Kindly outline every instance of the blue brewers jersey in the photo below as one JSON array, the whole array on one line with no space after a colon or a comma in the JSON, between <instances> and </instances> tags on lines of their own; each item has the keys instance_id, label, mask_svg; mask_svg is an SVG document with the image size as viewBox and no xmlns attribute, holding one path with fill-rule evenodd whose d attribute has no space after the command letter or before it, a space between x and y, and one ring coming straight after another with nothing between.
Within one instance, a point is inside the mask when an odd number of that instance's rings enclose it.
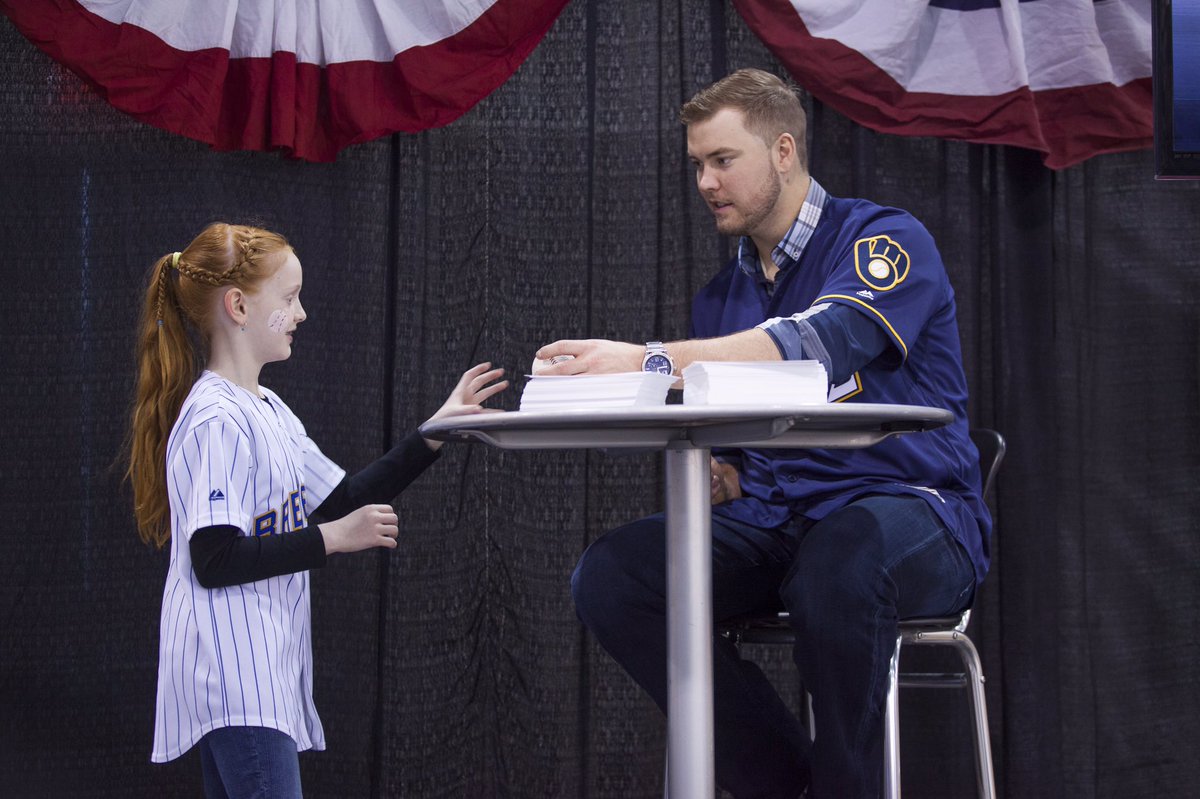
<instances>
[{"instance_id":1,"label":"blue brewers jersey","mask_svg":"<svg viewBox=\"0 0 1200 799\"><path fill-rule=\"evenodd\" d=\"M265 726L291 735L300 750L324 748L324 734L312 700L309 574L300 572L223 588L205 589L196 581L187 544L195 530L214 525L233 525L247 535L283 535L307 525L307 507L317 507L343 478L345 472L323 455L293 413L273 392L262 388L263 399L207 370L192 387L169 438L166 463L172 527L170 563L163 596L153 762L164 762L180 756L212 729L225 726Z\"/></svg>"},{"instance_id":2,"label":"blue brewers jersey","mask_svg":"<svg viewBox=\"0 0 1200 799\"><path fill-rule=\"evenodd\" d=\"M935 431L894 437L867 449L744 450L741 472L743 499L713 508L715 512L762 526L779 526L795 513L817 520L865 494L905 494L923 497L970 554L980 581L989 563L990 514L982 501L976 450L969 438L966 414L967 389L962 367L953 291L931 235L909 213L861 200L829 197L797 262L777 273L775 290L770 294L734 260L697 294L693 302L692 337L714 337L745 330L776 317L788 317L829 302L849 306L880 327L891 343L883 354L831 390L831 401L924 405L948 409L956 416L952 425Z\"/></svg>"}]
</instances>

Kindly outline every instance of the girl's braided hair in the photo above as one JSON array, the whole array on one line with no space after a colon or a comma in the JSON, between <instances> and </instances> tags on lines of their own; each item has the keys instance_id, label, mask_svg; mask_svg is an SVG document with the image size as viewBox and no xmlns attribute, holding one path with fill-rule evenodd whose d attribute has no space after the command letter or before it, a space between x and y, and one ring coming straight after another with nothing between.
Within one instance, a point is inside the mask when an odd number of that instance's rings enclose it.
<instances>
[{"instance_id":1,"label":"girl's braided hair","mask_svg":"<svg viewBox=\"0 0 1200 799\"><path fill-rule=\"evenodd\" d=\"M207 226L184 250L162 256L154 263L143 306L137 350L138 372L136 393L126 449L129 461L126 477L133 485L138 532L143 541L162 547L170 538L170 515L166 484L166 443L179 411L199 371L199 360L193 340L207 347L214 308L213 294L230 285L250 293L283 262L274 255L292 250L281 235L251 226L216 223Z\"/></svg>"}]
</instances>

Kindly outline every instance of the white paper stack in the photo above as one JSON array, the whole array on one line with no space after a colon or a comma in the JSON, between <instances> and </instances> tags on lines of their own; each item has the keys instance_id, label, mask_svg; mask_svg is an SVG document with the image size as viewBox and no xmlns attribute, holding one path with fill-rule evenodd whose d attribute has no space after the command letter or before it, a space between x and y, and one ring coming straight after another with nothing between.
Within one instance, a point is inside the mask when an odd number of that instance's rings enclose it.
<instances>
[{"instance_id":1,"label":"white paper stack","mask_svg":"<svg viewBox=\"0 0 1200 799\"><path fill-rule=\"evenodd\" d=\"M678 379L672 376L649 372L563 376L530 375L521 396L520 410L560 410L580 408L606 408L665 405L667 391Z\"/></svg>"},{"instance_id":2,"label":"white paper stack","mask_svg":"<svg viewBox=\"0 0 1200 799\"><path fill-rule=\"evenodd\" d=\"M818 360L792 360L786 361L718 362L694 362L681 372L684 379L683 401L685 405L776 405L819 404L827 402L829 388L826 370Z\"/></svg>"}]
</instances>

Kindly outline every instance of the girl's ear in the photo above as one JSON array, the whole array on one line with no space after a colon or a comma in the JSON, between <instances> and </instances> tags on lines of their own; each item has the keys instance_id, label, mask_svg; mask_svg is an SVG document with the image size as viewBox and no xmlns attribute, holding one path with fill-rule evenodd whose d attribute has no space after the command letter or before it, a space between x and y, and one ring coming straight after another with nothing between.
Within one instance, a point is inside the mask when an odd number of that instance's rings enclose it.
<instances>
[{"instance_id":1,"label":"girl's ear","mask_svg":"<svg viewBox=\"0 0 1200 799\"><path fill-rule=\"evenodd\" d=\"M230 287L225 293L223 297L223 309L230 319L236 324L240 326L244 326L247 316L247 312L244 292L240 288L234 287Z\"/></svg>"}]
</instances>

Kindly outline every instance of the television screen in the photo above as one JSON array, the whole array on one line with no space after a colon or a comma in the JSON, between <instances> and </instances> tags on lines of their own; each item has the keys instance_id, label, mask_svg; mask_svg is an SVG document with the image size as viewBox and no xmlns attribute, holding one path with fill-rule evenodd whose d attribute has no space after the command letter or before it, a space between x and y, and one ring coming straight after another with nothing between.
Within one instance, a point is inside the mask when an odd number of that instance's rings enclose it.
<instances>
[{"instance_id":1,"label":"television screen","mask_svg":"<svg viewBox=\"0 0 1200 799\"><path fill-rule=\"evenodd\" d=\"M1200 0L1156 0L1153 18L1153 60L1154 126L1156 178L1200 178Z\"/></svg>"}]
</instances>

